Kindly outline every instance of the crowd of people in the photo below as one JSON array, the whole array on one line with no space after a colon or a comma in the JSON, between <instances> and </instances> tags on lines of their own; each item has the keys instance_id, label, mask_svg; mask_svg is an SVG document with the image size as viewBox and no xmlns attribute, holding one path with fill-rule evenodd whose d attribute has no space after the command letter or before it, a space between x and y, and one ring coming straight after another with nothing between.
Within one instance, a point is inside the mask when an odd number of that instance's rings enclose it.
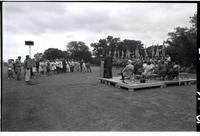
<instances>
[{"instance_id":1,"label":"crowd of people","mask_svg":"<svg viewBox=\"0 0 200 136\"><path fill-rule=\"evenodd\" d=\"M158 77L162 80L170 80L177 79L179 75L180 69L180 65L176 62L171 61L171 58L168 54L166 57L161 59L157 58L151 59L148 58L143 60L144 59L138 59L128 60L126 65L121 72L122 79L120 80L124 81L126 79L124 78L133 79L140 79L141 82L145 82L150 80L151 78Z\"/></svg>"},{"instance_id":2,"label":"crowd of people","mask_svg":"<svg viewBox=\"0 0 200 136\"><path fill-rule=\"evenodd\" d=\"M30 83L31 78L34 78L39 75L47 75L63 73L76 72L92 72L91 68L91 64L88 62L86 63L83 59L80 61L75 61L71 59L65 60L67 59L57 59L53 61L50 61L46 59L39 59L41 60L32 59L27 55L25 60L22 64L20 55L15 61L13 59L9 59L7 64L8 66L8 79L13 79L16 77L17 80L21 80L21 75L22 67L24 70L24 78L27 84L31 84Z\"/></svg>"},{"instance_id":3,"label":"crowd of people","mask_svg":"<svg viewBox=\"0 0 200 136\"><path fill-rule=\"evenodd\" d=\"M47 59L41 59L39 60L31 59L28 54L23 64L21 61L21 57L19 56L15 61L11 59L8 60L8 78L13 80L15 76L17 80L21 80L21 72L23 67L24 69L24 78L28 85L32 77L33 78L34 78L39 75L47 75L63 73L76 72L92 72L91 67L89 62L86 63L83 59L80 61L62 59L57 59L53 61L45 60ZM180 65L176 62L171 61L171 57L168 55L164 58L145 58L147 59L139 58L135 58L128 60L126 64L120 73L122 77L121 81L123 81L127 78L128 79L138 79L142 82L145 82L149 80L153 77L160 77L161 80L172 80L179 77L178 76L180 71ZM106 61L107 60L112 60L110 59L105 59L105 70L107 69L112 69L112 65L111 61ZM110 71L108 70L107 73L111 76L104 77L107 78L112 78L112 70Z\"/></svg>"}]
</instances>

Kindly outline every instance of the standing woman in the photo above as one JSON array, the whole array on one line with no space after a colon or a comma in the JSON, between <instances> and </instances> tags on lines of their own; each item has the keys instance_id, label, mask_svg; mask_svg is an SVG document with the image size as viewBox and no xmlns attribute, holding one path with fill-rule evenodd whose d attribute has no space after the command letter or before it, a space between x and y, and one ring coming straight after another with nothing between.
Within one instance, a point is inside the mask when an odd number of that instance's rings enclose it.
<instances>
[{"instance_id":1,"label":"standing woman","mask_svg":"<svg viewBox=\"0 0 200 136\"><path fill-rule=\"evenodd\" d=\"M70 65L68 60L66 63L66 69L69 74L70 71Z\"/></svg>"},{"instance_id":2,"label":"standing woman","mask_svg":"<svg viewBox=\"0 0 200 136\"><path fill-rule=\"evenodd\" d=\"M43 75L44 74L43 67L43 61L42 59L39 63L39 75L42 74Z\"/></svg>"},{"instance_id":3,"label":"standing woman","mask_svg":"<svg viewBox=\"0 0 200 136\"><path fill-rule=\"evenodd\" d=\"M84 61L83 60L82 68L82 72L87 72L86 69L86 65Z\"/></svg>"},{"instance_id":4,"label":"standing woman","mask_svg":"<svg viewBox=\"0 0 200 136\"><path fill-rule=\"evenodd\" d=\"M36 62L35 59L32 59L32 75L34 79L36 76L37 70L36 66Z\"/></svg>"},{"instance_id":5,"label":"standing woman","mask_svg":"<svg viewBox=\"0 0 200 136\"><path fill-rule=\"evenodd\" d=\"M31 76L31 75L32 61L30 57L29 59L29 55L26 55L26 58L24 63L25 73L25 82L29 85L31 85L31 80L30 82Z\"/></svg>"}]
</instances>

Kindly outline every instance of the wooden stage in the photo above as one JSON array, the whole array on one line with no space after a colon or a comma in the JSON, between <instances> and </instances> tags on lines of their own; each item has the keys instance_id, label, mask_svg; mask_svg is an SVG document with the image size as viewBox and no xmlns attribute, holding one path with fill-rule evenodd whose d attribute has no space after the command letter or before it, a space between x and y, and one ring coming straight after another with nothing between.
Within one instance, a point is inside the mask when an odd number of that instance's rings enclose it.
<instances>
[{"instance_id":1,"label":"wooden stage","mask_svg":"<svg viewBox=\"0 0 200 136\"><path fill-rule=\"evenodd\" d=\"M159 87L163 88L168 86L171 85L187 85L196 84L196 79L187 78L183 79L175 80L167 81L151 80L150 81L145 83L141 83L137 80L133 81L127 80L125 80L125 83L120 80L121 77L114 77L110 79L104 78L99 77L100 82L108 85L112 85L118 88L125 88L129 90L130 91L134 91L136 89L144 88Z\"/></svg>"}]
</instances>

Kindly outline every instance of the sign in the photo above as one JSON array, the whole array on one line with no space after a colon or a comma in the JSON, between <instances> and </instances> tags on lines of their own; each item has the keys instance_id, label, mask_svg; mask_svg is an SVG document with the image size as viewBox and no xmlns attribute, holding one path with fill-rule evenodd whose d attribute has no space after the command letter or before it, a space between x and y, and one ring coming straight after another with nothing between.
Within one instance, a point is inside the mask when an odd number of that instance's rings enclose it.
<instances>
[{"instance_id":1,"label":"sign","mask_svg":"<svg viewBox=\"0 0 200 136\"><path fill-rule=\"evenodd\" d=\"M34 42L32 41L25 41L25 45L33 46L34 44Z\"/></svg>"}]
</instances>

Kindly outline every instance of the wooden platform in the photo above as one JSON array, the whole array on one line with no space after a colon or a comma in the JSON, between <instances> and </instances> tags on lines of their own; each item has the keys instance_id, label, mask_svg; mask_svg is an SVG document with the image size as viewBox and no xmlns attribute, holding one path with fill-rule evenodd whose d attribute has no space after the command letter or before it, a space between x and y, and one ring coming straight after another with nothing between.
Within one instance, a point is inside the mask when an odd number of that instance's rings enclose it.
<instances>
[{"instance_id":1,"label":"wooden platform","mask_svg":"<svg viewBox=\"0 0 200 136\"><path fill-rule=\"evenodd\" d=\"M196 84L196 79L193 79L189 78L187 79L183 79L168 81L164 81L166 85L170 85L174 84L175 85L180 85L178 86L183 85L187 85Z\"/></svg>"},{"instance_id":2,"label":"wooden platform","mask_svg":"<svg viewBox=\"0 0 200 136\"><path fill-rule=\"evenodd\" d=\"M169 85L189 85L194 84L196 83L196 79L192 79L188 78L189 79L183 79L167 81L151 80L149 82L145 83L140 83L140 82L136 80L136 81L125 80L125 83L120 80L121 77L114 77L110 79L104 78L99 77L100 82L108 85L112 85L119 88L125 88L129 90L130 91L134 91L136 89L144 88L159 87L163 88L168 86Z\"/></svg>"}]
</instances>

